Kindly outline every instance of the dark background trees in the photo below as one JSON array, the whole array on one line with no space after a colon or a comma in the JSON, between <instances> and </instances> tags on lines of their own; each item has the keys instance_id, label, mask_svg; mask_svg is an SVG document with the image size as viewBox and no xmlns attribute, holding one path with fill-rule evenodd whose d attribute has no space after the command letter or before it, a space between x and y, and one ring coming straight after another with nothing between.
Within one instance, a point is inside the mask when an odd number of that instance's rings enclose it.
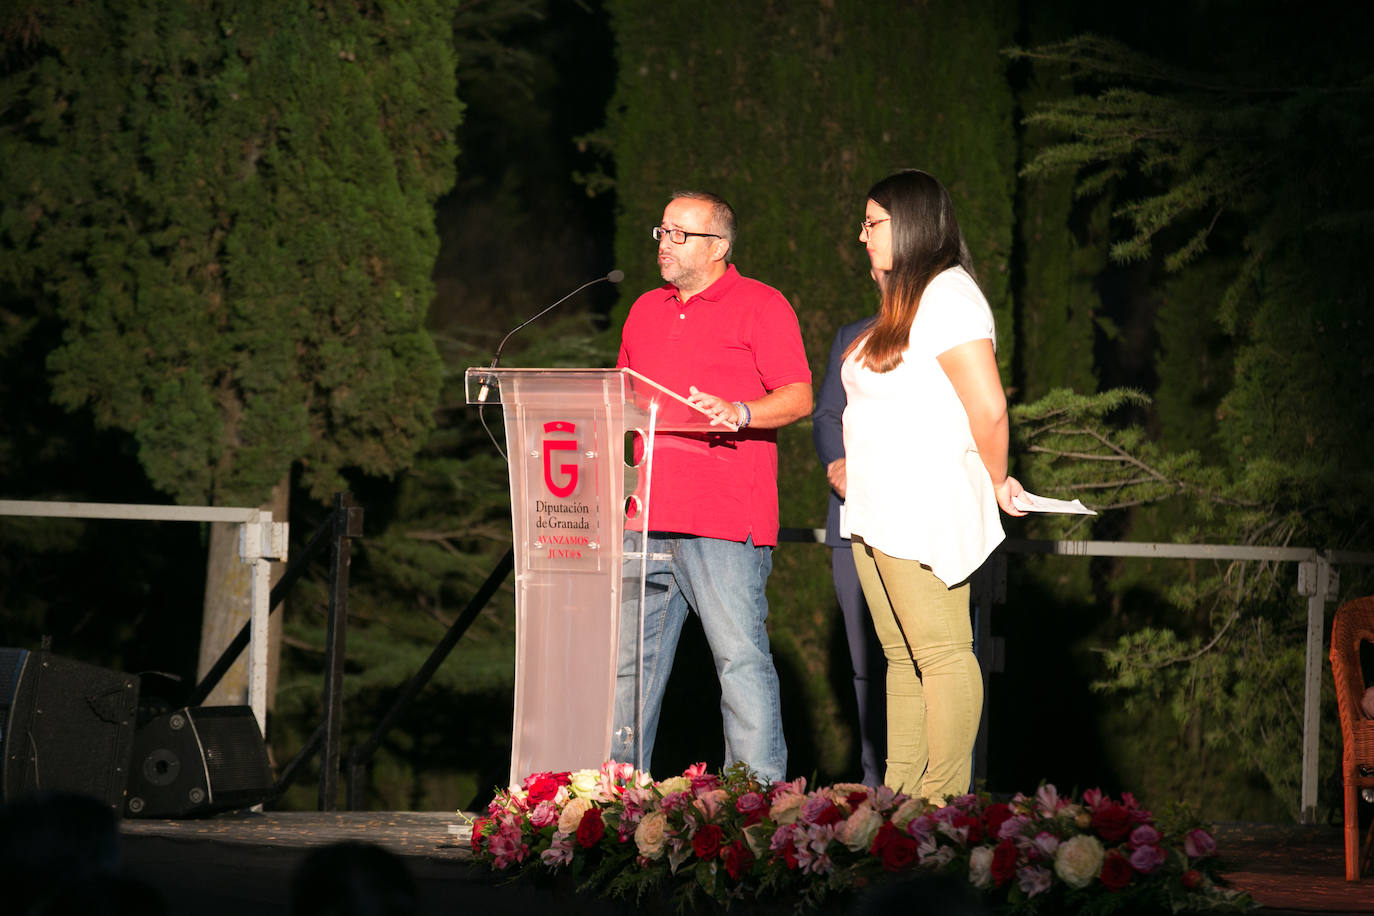
<instances>
[{"instance_id":1,"label":"dark background trees","mask_svg":"<svg viewBox=\"0 0 1374 916\"><path fill-rule=\"evenodd\" d=\"M1360 14L1317 4L1298 23L1283 4L1177 3L1141 9L1072 3L738 5L715 0L676 6L624 0L588 4L507 0L449 10L462 115L456 184L434 204L433 268L406 267L408 289L434 288L423 328L444 368L433 380L434 431L407 444L414 457L404 474L357 463L339 470L369 514L355 560L347 725L363 734L509 543L504 468L461 395L462 367L485 362L506 329L612 265L629 274L618 300L605 284L513 339L507 364L608 364L628 302L656 281L647 234L670 189L697 184L725 194L741 212L740 269L783 289L797 309L818 383L833 330L876 306L855 230L867 186L895 167L923 166L950 185L999 326L999 352L1022 438L1016 467L1032 488L1117 508L1069 532L1076 537L1368 546L1370 325L1360 257L1369 244L1370 75ZM1007 646L1007 672L993 677L990 787L1014 792L1047 778L1063 786L1133 789L1155 804L1190 796L1214 817L1286 816L1295 810L1301 613L1291 569L1047 558L1012 561L1009 603L993 619ZM73 651L125 667L179 670L199 627L173 596L200 588L204 545L156 532L140 560L95 525L0 523L7 644L54 632ZM24 273L26 185L7 169L0 221L7 266L1 278L0 493L153 502L177 493L139 462L141 439L52 406L66 370L101 368L101 355L46 364L66 323L99 317L86 295L60 313L62 264ZM505 778L512 599L504 592L479 621L385 750L372 782L376 807L467 806ZM777 550L770 596L794 771L830 781L857 771L842 642L823 547L787 543ZM323 597L317 582L291 599L273 739L279 754L292 754L317 717ZM708 707L715 680L700 642L688 633L664 720L696 723L661 738L660 771L718 754L718 727L692 713ZM810 528L821 520L826 487L804 423L782 432L783 525ZM1054 455L1082 450L1063 434L1063 416L1157 472L1148 482ZM33 19L15 15L5 29L4 77L31 79ZM310 453L297 448L293 530L307 533L323 511L300 474ZM329 228L310 206L282 214L304 238ZM1009 523L1012 536L1062 536L1064 522ZM80 282L110 297L121 287L83 269ZM130 358L159 383L189 358L167 368ZM385 40L371 36L361 62L383 61ZM338 304L315 300L301 319L332 316ZM75 569L97 571L103 590L70 580ZM8 91L0 128L23 120ZM1345 569L1342 595L1363 587L1359 570ZM112 180L96 162L73 183ZM173 83L200 86L203 74L182 72ZM155 251L149 271L180 263ZM382 136L411 126L383 118ZM99 218L81 232L116 230Z\"/></svg>"}]
</instances>

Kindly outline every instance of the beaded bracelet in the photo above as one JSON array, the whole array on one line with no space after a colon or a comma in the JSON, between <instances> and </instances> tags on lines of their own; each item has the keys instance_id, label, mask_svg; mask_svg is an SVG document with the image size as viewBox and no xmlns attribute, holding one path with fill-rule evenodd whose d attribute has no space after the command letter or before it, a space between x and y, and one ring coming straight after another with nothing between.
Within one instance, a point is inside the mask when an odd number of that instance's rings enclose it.
<instances>
[{"instance_id":1,"label":"beaded bracelet","mask_svg":"<svg viewBox=\"0 0 1374 916\"><path fill-rule=\"evenodd\" d=\"M737 409L741 418L737 428L741 430L747 428L750 424L752 418L749 407L743 401L737 401L733 404Z\"/></svg>"}]
</instances>

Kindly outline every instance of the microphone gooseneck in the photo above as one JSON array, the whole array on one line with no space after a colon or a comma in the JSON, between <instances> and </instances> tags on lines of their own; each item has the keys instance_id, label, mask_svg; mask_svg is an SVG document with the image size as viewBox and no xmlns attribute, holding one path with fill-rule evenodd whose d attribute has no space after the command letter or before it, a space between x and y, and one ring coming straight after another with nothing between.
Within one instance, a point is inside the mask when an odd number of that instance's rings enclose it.
<instances>
[{"instance_id":1,"label":"microphone gooseneck","mask_svg":"<svg viewBox=\"0 0 1374 916\"><path fill-rule=\"evenodd\" d=\"M503 349L508 340L517 332L583 290L600 282L607 281L614 283L620 283L624 278L623 270L613 269L605 275L594 279L583 284L509 331L498 345L488 370L494 370L497 366ZM478 404L484 404L489 392L489 380L484 380L478 392Z\"/></svg>"}]
</instances>

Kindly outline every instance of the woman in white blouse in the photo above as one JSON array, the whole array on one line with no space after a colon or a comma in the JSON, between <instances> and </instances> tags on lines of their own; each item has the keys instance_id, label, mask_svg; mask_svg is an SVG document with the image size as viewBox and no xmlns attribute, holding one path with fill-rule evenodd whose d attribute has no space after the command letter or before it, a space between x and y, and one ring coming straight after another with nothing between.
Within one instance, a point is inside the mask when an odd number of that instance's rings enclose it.
<instances>
[{"instance_id":1,"label":"woman in white blouse","mask_svg":"<svg viewBox=\"0 0 1374 916\"><path fill-rule=\"evenodd\" d=\"M885 177L870 190L859 238L865 244L882 297L878 320L847 350L841 372L848 402L843 417L847 483L845 526L853 539L855 563L887 662L888 755L885 784L939 804L968 791L971 779L971 755L981 713L983 680L972 650L968 579L1004 537L998 512L1023 515L1011 502L1023 489L1007 472L1009 431L1006 402L995 358L993 316L973 276L972 264L947 191L936 179L916 169Z\"/></svg>"}]
</instances>

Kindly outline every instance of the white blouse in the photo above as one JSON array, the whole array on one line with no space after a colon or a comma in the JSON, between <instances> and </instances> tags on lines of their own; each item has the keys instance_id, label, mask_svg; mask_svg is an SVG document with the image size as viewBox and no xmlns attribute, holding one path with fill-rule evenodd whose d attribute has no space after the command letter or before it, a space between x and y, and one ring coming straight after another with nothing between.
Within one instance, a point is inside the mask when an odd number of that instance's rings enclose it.
<instances>
[{"instance_id":1,"label":"white blouse","mask_svg":"<svg viewBox=\"0 0 1374 916\"><path fill-rule=\"evenodd\" d=\"M898 367L881 375L861 365L862 346L844 361L841 373L848 403L843 415L846 476L845 522L849 532L891 556L919 561L951 588L969 577L1004 538L995 492L972 437L967 414L937 356L971 339L995 339L993 316L986 299L967 272L956 266L937 275L926 288L911 328L908 347Z\"/></svg>"}]
</instances>

